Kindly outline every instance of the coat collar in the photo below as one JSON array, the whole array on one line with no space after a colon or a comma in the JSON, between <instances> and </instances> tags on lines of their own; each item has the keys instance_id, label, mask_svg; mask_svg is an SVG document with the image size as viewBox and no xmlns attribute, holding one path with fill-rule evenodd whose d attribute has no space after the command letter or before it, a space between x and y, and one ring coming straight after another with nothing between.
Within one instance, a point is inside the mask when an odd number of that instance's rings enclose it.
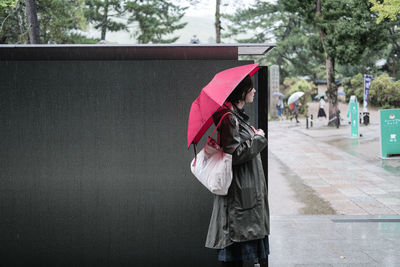
<instances>
[{"instance_id":1,"label":"coat collar","mask_svg":"<svg viewBox=\"0 0 400 267\"><path fill-rule=\"evenodd\" d=\"M236 114L240 116L241 118L247 122L249 120L249 116L245 113L244 107L243 109L239 109L235 104L232 104L233 108L233 111L237 113Z\"/></svg>"}]
</instances>

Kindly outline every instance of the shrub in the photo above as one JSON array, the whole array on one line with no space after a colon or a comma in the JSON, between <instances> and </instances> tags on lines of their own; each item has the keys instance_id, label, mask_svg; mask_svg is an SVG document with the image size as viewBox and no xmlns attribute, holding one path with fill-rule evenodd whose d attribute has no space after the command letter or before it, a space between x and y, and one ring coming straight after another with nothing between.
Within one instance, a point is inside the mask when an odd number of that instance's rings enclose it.
<instances>
[{"instance_id":1,"label":"shrub","mask_svg":"<svg viewBox=\"0 0 400 267\"><path fill-rule=\"evenodd\" d=\"M370 86L369 97L369 104L373 106L384 108L396 108L400 107L400 81L393 82L391 77L386 73L384 73L373 79ZM364 86L364 78L362 74L358 74L352 78L344 80L344 89L346 93L346 101L349 101L351 95L355 95L359 103L363 102Z\"/></svg>"},{"instance_id":2,"label":"shrub","mask_svg":"<svg viewBox=\"0 0 400 267\"><path fill-rule=\"evenodd\" d=\"M400 107L400 81L393 82L391 77L385 73L375 78L371 83L370 92L370 103L375 106L378 106L384 108L395 108Z\"/></svg>"}]
</instances>

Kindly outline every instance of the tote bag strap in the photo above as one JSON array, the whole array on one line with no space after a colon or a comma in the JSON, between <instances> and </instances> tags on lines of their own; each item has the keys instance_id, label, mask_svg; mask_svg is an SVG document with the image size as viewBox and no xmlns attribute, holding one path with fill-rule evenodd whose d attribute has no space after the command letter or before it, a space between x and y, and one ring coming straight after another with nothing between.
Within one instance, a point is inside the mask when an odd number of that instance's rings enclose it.
<instances>
[{"instance_id":1,"label":"tote bag strap","mask_svg":"<svg viewBox=\"0 0 400 267\"><path fill-rule=\"evenodd\" d=\"M220 125L225 116L229 115L227 114L233 114L230 112L226 112L221 118L219 122L211 135L212 138L213 136L218 128L219 128Z\"/></svg>"},{"instance_id":2,"label":"tote bag strap","mask_svg":"<svg viewBox=\"0 0 400 267\"><path fill-rule=\"evenodd\" d=\"M225 116L229 114L233 114L230 112L228 112L224 114L221 118L219 122L213 132L211 136L211 137L213 136L220 125ZM193 166L195 166L197 161L197 155L196 148L196 144L194 144L194 151L195 159L192 165ZM218 142L219 144L219 139Z\"/></svg>"}]
</instances>

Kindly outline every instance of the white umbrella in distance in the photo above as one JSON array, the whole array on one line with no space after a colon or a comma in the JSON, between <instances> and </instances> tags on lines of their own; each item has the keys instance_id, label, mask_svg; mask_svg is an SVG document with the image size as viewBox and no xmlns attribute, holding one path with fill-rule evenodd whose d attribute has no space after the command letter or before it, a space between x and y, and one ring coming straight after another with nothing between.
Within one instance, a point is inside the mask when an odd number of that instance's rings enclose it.
<instances>
[{"instance_id":1,"label":"white umbrella in distance","mask_svg":"<svg viewBox=\"0 0 400 267\"><path fill-rule=\"evenodd\" d=\"M272 95L275 96L282 97L285 95L279 92L274 92Z\"/></svg>"},{"instance_id":2,"label":"white umbrella in distance","mask_svg":"<svg viewBox=\"0 0 400 267\"><path fill-rule=\"evenodd\" d=\"M295 93L294 93L289 97L288 102L289 106L292 102L293 103L299 99L300 97L304 95L304 92L297 92Z\"/></svg>"}]
</instances>

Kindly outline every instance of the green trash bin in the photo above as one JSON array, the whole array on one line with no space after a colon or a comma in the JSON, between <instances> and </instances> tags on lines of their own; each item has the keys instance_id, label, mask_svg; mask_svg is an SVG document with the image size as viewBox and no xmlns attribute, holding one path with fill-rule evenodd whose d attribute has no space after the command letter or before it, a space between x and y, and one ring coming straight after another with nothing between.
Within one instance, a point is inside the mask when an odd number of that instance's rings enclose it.
<instances>
[{"instance_id":1,"label":"green trash bin","mask_svg":"<svg viewBox=\"0 0 400 267\"><path fill-rule=\"evenodd\" d=\"M380 129L381 151L381 158L387 158L400 157L400 109L386 109L384 110L379 110L380 120Z\"/></svg>"}]
</instances>

